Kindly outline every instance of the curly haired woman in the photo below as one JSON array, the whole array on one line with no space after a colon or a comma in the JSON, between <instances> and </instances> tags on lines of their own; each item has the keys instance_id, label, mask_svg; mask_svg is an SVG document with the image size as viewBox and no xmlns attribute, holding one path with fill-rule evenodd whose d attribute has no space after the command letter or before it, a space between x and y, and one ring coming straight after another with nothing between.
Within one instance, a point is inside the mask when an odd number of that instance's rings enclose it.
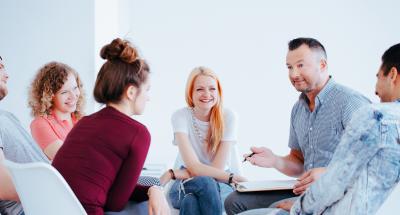
<instances>
[{"instance_id":1,"label":"curly haired woman","mask_svg":"<svg viewBox=\"0 0 400 215\"><path fill-rule=\"evenodd\" d=\"M50 62L40 68L32 83L30 91L29 105L32 109L32 115L35 117L30 126L32 135L35 140L49 159L52 160L64 141L67 135L83 114L84 96L82 92L82 83L77 72L68 65L58 62Z\"/></svg>"}]
</instances>

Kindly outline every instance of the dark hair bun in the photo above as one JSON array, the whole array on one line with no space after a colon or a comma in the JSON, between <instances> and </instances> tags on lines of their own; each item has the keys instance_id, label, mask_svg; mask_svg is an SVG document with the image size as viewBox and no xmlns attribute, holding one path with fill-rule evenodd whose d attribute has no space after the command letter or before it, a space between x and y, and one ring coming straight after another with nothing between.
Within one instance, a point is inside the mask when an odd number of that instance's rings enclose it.
<instances>
[{"instance_id":1,"label":"dark hair bun","mask_svg":"<svg viewBox=\"0 0 400 215\"><path fill-rule=\"evenodd\" d=\"M138 59L138 53L136 49L131 45L129 41L123 40L119 38L115 39L111 42L112 43L106 45L102 48L100 52L100 56L104 59L109 60L119 59L127 63L131 63Z\"/></svg>"}]
</instances>

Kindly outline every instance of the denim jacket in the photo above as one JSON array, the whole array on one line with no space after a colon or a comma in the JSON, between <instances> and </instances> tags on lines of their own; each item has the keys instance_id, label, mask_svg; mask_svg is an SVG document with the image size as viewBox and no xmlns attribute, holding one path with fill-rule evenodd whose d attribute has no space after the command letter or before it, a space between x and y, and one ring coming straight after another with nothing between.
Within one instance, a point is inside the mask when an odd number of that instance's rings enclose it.
<instances>
[{"instance_id":1,"label":"denim jacket","mask_svg":"<svg viewBox=\"0 0 400 215\"><path fill-rule=\"evenodd\" d=\"M321 178L311 185L303 195L296 201L291 210L291 214L362 214L375 214L381 205L385 200L399 181L400 165L400 99L397 102L368 105L360 109L353 117L345 131L329 165L327 171Z\"/></svg>"}]
</instances>

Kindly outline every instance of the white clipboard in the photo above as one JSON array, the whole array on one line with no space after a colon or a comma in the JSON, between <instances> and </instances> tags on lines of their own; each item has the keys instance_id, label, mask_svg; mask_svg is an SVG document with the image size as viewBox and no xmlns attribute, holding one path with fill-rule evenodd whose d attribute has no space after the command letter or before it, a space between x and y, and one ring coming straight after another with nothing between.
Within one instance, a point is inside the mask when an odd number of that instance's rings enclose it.
<instances>
[{"instance_id":1,"label":"white clipboard","mask_svg":"<svg viewBox=\"0 0 400 215\"><path fill-rule=\"evenodd\" d=\"M235 184L235 187L238 192L248 192L263 191L284 190L292 190L294 185L299 181L295 180L266 180L264 181L256 181L242 182Z\"/></svg>"}]
</instances>

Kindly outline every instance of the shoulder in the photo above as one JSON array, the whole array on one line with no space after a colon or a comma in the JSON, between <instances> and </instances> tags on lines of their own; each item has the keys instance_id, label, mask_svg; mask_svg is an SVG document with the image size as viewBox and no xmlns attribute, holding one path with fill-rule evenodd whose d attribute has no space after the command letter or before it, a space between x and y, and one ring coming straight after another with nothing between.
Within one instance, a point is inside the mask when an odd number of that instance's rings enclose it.
<instances>
[{"instance_id":1,"label":"shoulder","mask_svg":"<svg viewBox=\"0 0 400 215\"><path fill-rule=\"evenodd\" d=\"M400 119L400 103L377 103L379 104L374 104L370 105L370 109L369 111L374 113L376 115L382 115L380 116L384 119L389 119L399 121Z\"/></svg>"},{"instance_id":2,"label":"shoulder","mask_svg":"<svg viewBox=\"0 0 400 215\"><path fill-rule=\"evenodd\" d=\"M41 127L47 125L48 125L48 117L46 116L39 116L35 117L32 121L30 125L32 127L30 128Z\"/></svg>"},{"instance_id":3,"label":"shoulder","mask_svg":"<svg viewBox=\"0 0 400 215\"><path fill-rule=\"evenodd\" d=\"M181 108L175 111L172 115L171 119L172 121L182 119L188 118L190 115L190 110L191 112L190 108L186 107L182 108Z\"/></svg>"},{"instance_id":4,"label":"shoulder","mask_svg":"<svg viewBox=\"0 0 400 215\"><path fill-rule=\"evenodd\" d=\"M334 83L333 91L332 96L336 97L333 99L337 100L342 101L340 102L346 103L358 101L366 104L371 102L369 100L368 98L367 98L359 92L355 90L340 84L336 83Z\"/></svg>"},{"instance_id":5,"label":"shoulder","mask_svg":"<svg viewBox=\"0 0 400 215\"><path fill-rule=\"evenodd\" d=\"M12 121L12 122L16 122L19 123L19 120L11 113L7 111L1 110L0 111L0 122L1 124Z\"/></svg>"}]
</instances>

